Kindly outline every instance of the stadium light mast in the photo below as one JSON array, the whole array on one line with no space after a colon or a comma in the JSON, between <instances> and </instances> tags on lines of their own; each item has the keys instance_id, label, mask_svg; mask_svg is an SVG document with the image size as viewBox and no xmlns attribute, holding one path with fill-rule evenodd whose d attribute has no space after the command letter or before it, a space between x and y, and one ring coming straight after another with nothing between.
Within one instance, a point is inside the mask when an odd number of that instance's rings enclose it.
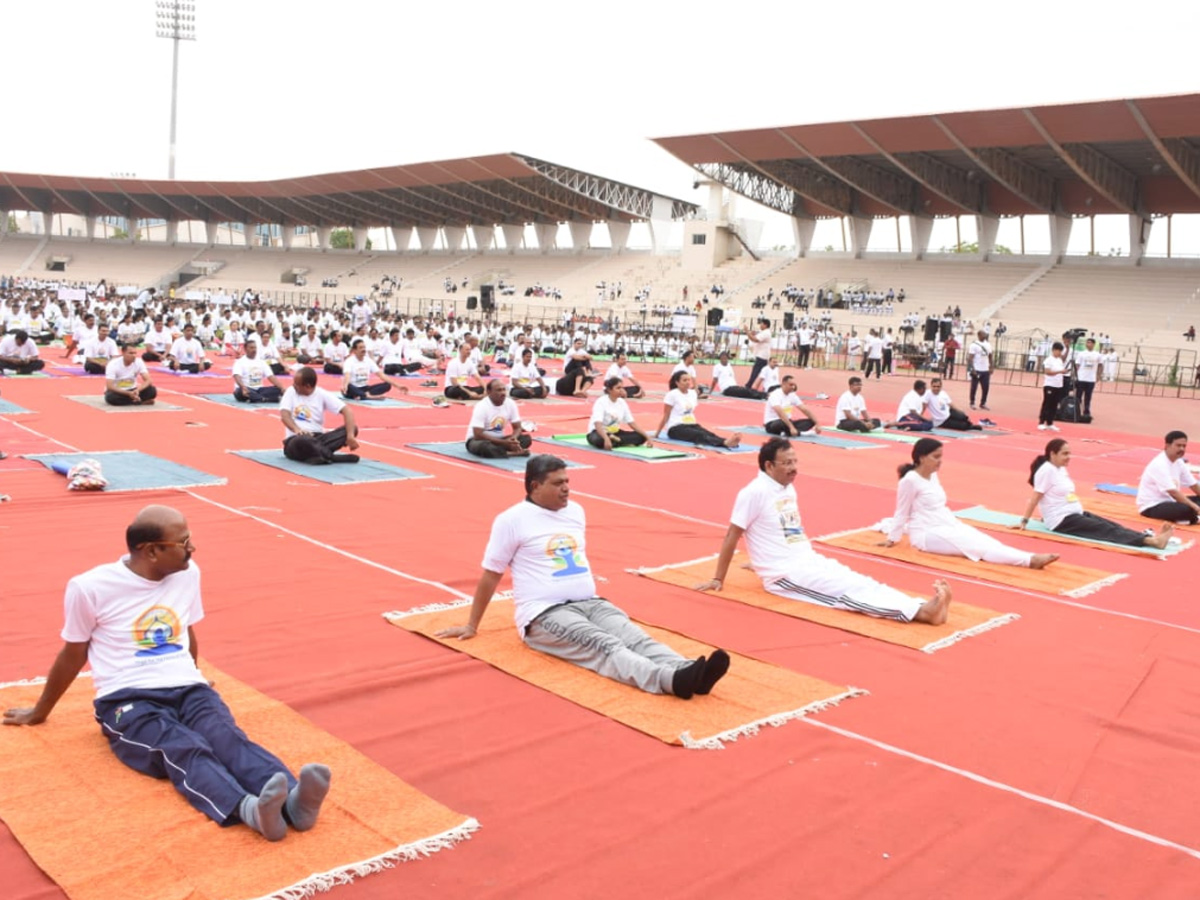
<instances>
[{"instance_id":1,"label":"stadium light mast","mask_svg":"<svg viewBox=\"0 0 1200 900\"><path fill-rule=\"evenodd\" d=\"M175 175L177 100L180 40L195 41L195 0L156 0L156 37L173 40L173 57L170 124L168 178L174 181Z\"/></svg>"}]
</instances>

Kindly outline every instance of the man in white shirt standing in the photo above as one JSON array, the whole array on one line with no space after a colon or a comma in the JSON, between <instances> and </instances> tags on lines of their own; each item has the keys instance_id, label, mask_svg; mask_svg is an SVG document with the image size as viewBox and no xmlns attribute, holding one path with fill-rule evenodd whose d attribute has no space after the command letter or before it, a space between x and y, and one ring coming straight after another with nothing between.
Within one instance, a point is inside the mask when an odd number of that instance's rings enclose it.
<instances>
[{"instance_id":1,"label":"man in white shirt standing","mask_svg":"<svg viewBox=\"0 0 1200 900\"><path fill-rule=\"evenodd\" d=\"M1096 339L1089 337L1085 342L1085 349L1077 352L1072 356L1075 369L1075 386L1077 415L1090 422L1091 417L1091 402L1101 364L1101 355L1096 349Z\"/></svg>"},{"instance_id":2,"label":"man in white shirt standing","mask_svg":"<svg viewBox=\"0 0 1200 900\"><path fill-rule=\"evenodd\" d=\"M280 404L281 420L286 429L283 445L283 453L288 459L315 464L340 463L356 463L360 460L356 454L339 452L344 447L351 451L358 449L357 435L358 430L352 410L340 397L318 386L316 372L310 367L304 366L293 374L293 384L285 392ZM324 416L326 412L342 415L344 425L329 431L324 431Z\"/></svg>"},{"instance_id":3,"label":"man in white shirt standing","mask_svg":"<svg viewBox=\"0 0 1200 900\"><path fill-rule=\"evenodd\" d=\"M116 562L103 564L71 579L66 588L63 643L35 707L6 710L4 725L38 725L45 721L85 664L89 663L95 690L94 715L115 756L128 767L158 779L168 779L192 807L222 826L242 822L272 842L286 838L288 826L300 832L314 827L332 775L325 765L307 764L296 778L279 758L250 740L237 726L230 711L198 666L198 648L194 626L204 618L199 568L190 562L195 549L185 516L169 506L149 506L141 510L124 534L129 554Z\"/></svg>"},{"instance_id":4,"label":"man in white shirt standing","mask_svg":"<svg viewBox=\"0 0 1200 900\"><path fill-rule=\"evenodd\" d=\"M493 379L487 383L486 394L474 407L465 438L467 451L473 455L485 458L497 458L530 456L531 437L524 433L517 405L507 394L507 388L501 380Z\"/></svg>"},{"instance_id":5,"label":"man in white shirt standing","mask_svg":"<svg viewBox=\"0 0 1200 900\"><path fill-rule=\"evenodd\" d=\"M932 598L922 601L814 552L803 530L794 483L799 466L795 451L786 439L777 437L767 440L758 451L759 474L737 496L712 580L698 585L699 590L720 590L741 537L745 535L751 565L768 592L789 599L904 622L918 622L937 625L945 623L951 598L951 587L943 580L934 581Z\"/></svg>"},{"instance_id":6,"label":"man in white shirt standing","mask_svg":"<svg viewBox=\"0 0 1200 900\"><path fill-rule=\"evenodd\" d=\"M611 602L596 595L596 584L586 554L586 519L582 507L569 499L569 479L565 461L547 454L531 457L525 471L526 499L507 509L494 520L467 624L440 631L438 637L473 638L505 570L512 566L514 618L519 636L527 646L649 693L671 694L683 700L709 693L729 668L729 655L721 649L691 661L650 637Z\"/></svg>"},{"instance_id":7,"label":"man in white shirt standing","mask_svg":"<svg viewBox=\"0 0 1200 900\"><path fill-rule=\"evenodd\" d=\"M882 369L884 341L873 328L869 333L866 344L866 364L863 377L869 380L872 370L874 370L877 380L881 377Z\"/></svg>"},{"instance_id":8,"label":"man in white shirt standing","mask_svg":"<svg viewBox=\"0 0 1200 900\"><path fill-rule=\"evenodd\" d=\"M758 321L759 330L753 334L752 345L754 360L750 375L746 383L746 387L753 388L759 375L770 359L772 352L772 335L769 320L761 317Z\"/></svg>"},{"instance_id":9,"label":"man in white shirt standing","mask_svg":"<svg viewBox=\"0 0 1200 900\"><path fill-rule=\"evenodd\" d=\"M1200 484L1190 470L1184 459L1187 449L1188 437L1184 431L1174 430L1166 434L1164 450L1147 465L1140 479L1137 497L1137 506L1141 515L1155 519L1195 525L1200 519L1200 506L1196 499L1200 494ZM1190 496L1184 491L1190 491Z\"/></svg>"},{"instance_id":10,"label":"man in white shirt standing","mask_svg":"<svg viewBox=\"0 0 1200 900\"><path fill-rule=\"evenodd\" d=\"M980 408L986 410L990 409L987 404L990 386L990 374L992 358L992 350L984 331L980 330L977 334L977 339L968 346L968 359L970 379L969 405L972 410L976 408L977 388L980 393Z\"/></svg>"}]
</instances>

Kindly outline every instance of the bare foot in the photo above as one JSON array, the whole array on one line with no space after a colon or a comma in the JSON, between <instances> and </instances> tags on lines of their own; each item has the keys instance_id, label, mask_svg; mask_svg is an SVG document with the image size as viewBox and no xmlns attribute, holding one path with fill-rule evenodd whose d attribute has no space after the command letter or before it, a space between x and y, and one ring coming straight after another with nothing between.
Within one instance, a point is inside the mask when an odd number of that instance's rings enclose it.
<instances>
[{"instance_id":1,"label":"bare foot","mask_svg":"<svg viewBox=\"0 0 1200 900\"><path fill-rule=\"evenodd\" d=\"M1030 562L1030 568L1035 569L1042 569L1054 562L1060 558L1058 554L1044 553L1034 554Z\"/></svg>"},{"instance_id":2,"label":"bare foot","mask_svg":"<svg viewBox=\"0 0 1200 900\"><path fill-rule=\"evenodd\" d=\"M948 583L942 579L934 582L934 592L932 598L926 601L913 619L924 624L939 625L944 624L948 617L948 610L952 596L952 592Z\"/></svg>"},{"instance_id":3,"label":"bare foot","mask_svg":"<svg viewBox=\"0 0 1200 900\"><path fill-rule=\"evenodd\" d=\"M1173 523L1165 523L1160 530L1158 534L1151 537L1146 537L1144 545L1158 549L1164 549L1168 544L1170 539L1173 535L1174 527Z\"/></svg>"},{"instance_id":4,"label":"bare foot","mask_svg":"<svg viewBox=\"0 0 1200 900\"><path fill-rule=\"evenodd\" d=\"M531 455L531 451L528 449L523 449L515 451L509 451L508 456L513 457L527 457Z\"/></svg>"},{"instance_id":5,"label":"bare foot","mask_svg":"<svg viewBox=\"0 0 1200 900\"><path fill-rule=\"evenodd\" d=\"M732 449L737 448L740 444L742 436L741 434L735 434L725 439L724 443L727 448Z\"/></svg>"}]
</instances>

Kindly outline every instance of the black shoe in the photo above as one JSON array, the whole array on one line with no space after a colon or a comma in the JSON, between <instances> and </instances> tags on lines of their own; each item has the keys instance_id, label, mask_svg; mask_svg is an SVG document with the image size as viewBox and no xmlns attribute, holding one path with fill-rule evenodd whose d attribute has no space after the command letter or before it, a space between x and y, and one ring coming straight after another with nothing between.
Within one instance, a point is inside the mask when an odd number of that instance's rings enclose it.
<instances>
[{"instance_id":1,"label":"black shoe","mask_svg":"<svg viewBox=\"0 0 1200 900\"><path fill-rule=\"evenodd\" d=\"M697 659L677 669L674 673L672 683L672 693L680 699L689 700L695 693L704 673L706 658L702 656Z\"/></svg>"},{"instance_id":2,"label":"black shoe","mask_svg":"<svg viewBox=\"0 0 1200 900\"><path fill-rule=\"evenodd\" d=\"M708 657L700 679L694 693L700 695L708 695L717 682L727 673L730 663L730 658L727 652L722 649L717 649Z\"/></svg>"}]
</instances>

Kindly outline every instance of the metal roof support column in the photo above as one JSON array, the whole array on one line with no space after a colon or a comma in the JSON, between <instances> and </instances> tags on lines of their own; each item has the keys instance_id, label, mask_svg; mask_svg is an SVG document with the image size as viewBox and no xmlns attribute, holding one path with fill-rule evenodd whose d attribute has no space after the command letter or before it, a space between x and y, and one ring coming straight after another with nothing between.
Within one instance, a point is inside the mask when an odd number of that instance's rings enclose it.
<instances>
[{"instance_id":1,"label":"metal roof support column","mask_svg":"<svg viewBox=\"0 0 1200 900\"><path fill-rule=\"evenodd\" d=\"M859 259L863 258L868 245L874 223L874 219L855 216L850 216L850 234L851 248L854 258Z\"/></svg>"},{"instance_id":2,"label":"metal roof support column","mask_svg":"<svg viewBox=\"0 0 1200 900\"><path fill-rule=\"evenodd\" d=\"M796 250L796 257L801 258L806 257L809 253L815 232L816 220L811 218L792 217L791 221Z\"/></svg>"},{"instance_id":3,"label":"metal roof support column","mask_svg":"<svg viewBox=\"0 0 1200 900\"><path fill-rule=\"evenodd\" d=\"M281 247L285 250L291 250L293 245L295 234L295 230L294 226L285 223L280 226Z\"/></svg>"},{"instance_id":4,"label":"metal roof support column","mask_svg":"<svg viewBox=\"0 0 1200 900\"><path fill-rule=\"evenodd\" d=\"M434 249L437 238L438 230L436 227L424 226L416 226L416 231L419 245L422 252L427 253Z\"/></svg>"},{"instance_id":5,"label":"metal roof support column","mask_svg":"<svg viewBox=\"0 0 1200 900\"><path fill-rule=\"evenodd\" d=\"M85 227L86 235L89 241L94 241L97 221L97 216L90 215L85 218ZM0 210L0 216L6 224L8 212Z\"/></svg>"},{"instance_id":6,"label":"metal roof support column","mask_svg":"<svg viewBox=\"0 0 1200 900\"><path fill-rule=\"evenodd\" d=\"M1146 246L1152 225L1152 221L1139 215L1128 215L1129 232L1130 260L1134 266L1139 265L1144 255Z\"/></svg>"},{"instance_id":7,"label":"metal roof support column","mask_svg":"<svg viewBox=\"0 0 1200 900\"><path fill-rule=\"evenodd\" d=\"M409 247L411 239L412 231L411 227L406 227L390 226L391 238L396 251L401 253L407 251Z\"/></svg>"},{"instance_id":8,"label":"metal roof support column","mask_svg":"<svg viewBox=\"0 0 1200 900\"><path fill-rule=\"evenodd\" d=\"M651 229L653 254L660 255L665 253L671 223L672 201L668 198L654 195L652 203L650 223Z\"/></svg>"},{"instance_id":9,"label":"metal roof support column","mask_svg":"<svg viewBox=\"0 0 1200 900\"><path fill-rule=\"evenodd\" d=\"M178 220L168 220L166 224L166 244L173 246L178 243Z\"/></svg>"},{"instance_id":10,"label":"metal roof support column","mask_svg":"<svg viewBox=\"0 0 1200 900\"><path fill-rule=\"evenodd\" d=\"M613 220L609 219L606 223L609 231L611 246L613 251L618 253L627 248L631 229L631 223L623 221Z\"/></svg>"},{"instance_id":11,"label":"metal roof support column","mask_svg":"<svg viewBox=\"0 0 1200 900\"><path fill-rule=\"evenodd\" d=\"M457 252L463 249L465 234L466 236L466 227L443 225L443 231L447 249L452 252Z\"/></svg>"},{"instance_id":12,"label":"metal roof support column","mask_svg":"<svg viewBox=\"0 0 1200 900\"><path fill-rule=\"evenodd\" d=\"M544 254L554 247L558 227L557 223L539 223L535 225L535 232L537 240L539 252Z\"/></svg>"},{"instance_id":13,"label":"metal roof support column","mask_svg":"<svg viewBox=\"0 0 1200 900\"><path fill-rule=\"evenodd\" d=\"M999 224L999 218L995 216L977 215L976 220L979 252L982 260L988 261L994 253Z\"/></svg>"},{"instance_id":14,"label":"metal roof support column","mask_svg":"<svg viewBox=\"0 0 1200 900\"><path fill-rule=\"evenodd\" d=\"M506 253L513 254L517 250L522 248L524 239L524 225L509 224L505 224L500 226L504 240Z\"/></svg>"},{"instance_id":15,"label":"metal roof support column","mask_svg":"<svg viewBox=\"0 0 1200 900\"><path fill-rule=\"evenodd\" d=\"M215 246L218 238L218 224L215 220L204 219L205 231L205 243L209 246Z\"/></svg>"},{"instance_id":16,"label":"metal roof support column","mask_svg":"<svg viewBox=\"0 0 1200 900\"><path fill-rule=\"evenodd\" d=\"M1052 215L1049 218L1051 245L1050 255L1056 262L1060 262L1069 245L1074 220L1070 216Z\"/></svg>"},{"instance_id":17,"label":"metal roof support column","mask_svg":"<svg viewBox=\"0 0 1200 900\"><path fill-rule=\"evenodd\" d=\"M331 243L332 227L328 226L317 226L318 244L319 249L324 250L330 249Z\"/></svg>"},{"instance_id":18,"label":"metal roof support column","mask_svg":"<svg viewBox=\"0 0 1200 900\"><path fill-rule=\"evenodd\" d=\"M593 227L591 222L582 222L572 221L568 223L571 239L573 252L580 253L589 246L591 232Z\"/></svg>"},{"instance_id":19,"label":"metal roof support column","mask_svg":"<svg viewBox=\"0 0 1200 900\"><path fill-rule=\"evenodd\" d=\"M53 213L44 211L41 214L43 229L43 233L48 236L52 236L53 224ZM129 231L132 237L132 230Z\"/></svg>"},{"instance_id":20,"label":"metal roof support column","mask_svg":"<svg viewBox=\"0 0 1200 900\"><path fill-rule=\"evenodd\" d=\"M921 216L909 216L910 239L913 258L917 260L922 260L928 251L933 225L933 218Z\"/></svg>"},{"instance_id":21,"label":"metal roof support column","mask_svg":"<svg viewBox=\"0 0 1200 900\"><path fill-rule=\"evenodd\" d=\"M476 249L480 252L485 252L493 249L495 242L495 227L483 225L471 225L471 231Z\"/></svg>"},{"instance_id":22,"label":"metal roof support column","mask_svg":"<svg viewBox=\"0 0 1200 900\"><path fill-rule=\"evenodd\" d=\"M368 229L365 227L353 227L352 232L355 249L360 252L365 251L368 238Z\"/></svg>"}]
</instances>

